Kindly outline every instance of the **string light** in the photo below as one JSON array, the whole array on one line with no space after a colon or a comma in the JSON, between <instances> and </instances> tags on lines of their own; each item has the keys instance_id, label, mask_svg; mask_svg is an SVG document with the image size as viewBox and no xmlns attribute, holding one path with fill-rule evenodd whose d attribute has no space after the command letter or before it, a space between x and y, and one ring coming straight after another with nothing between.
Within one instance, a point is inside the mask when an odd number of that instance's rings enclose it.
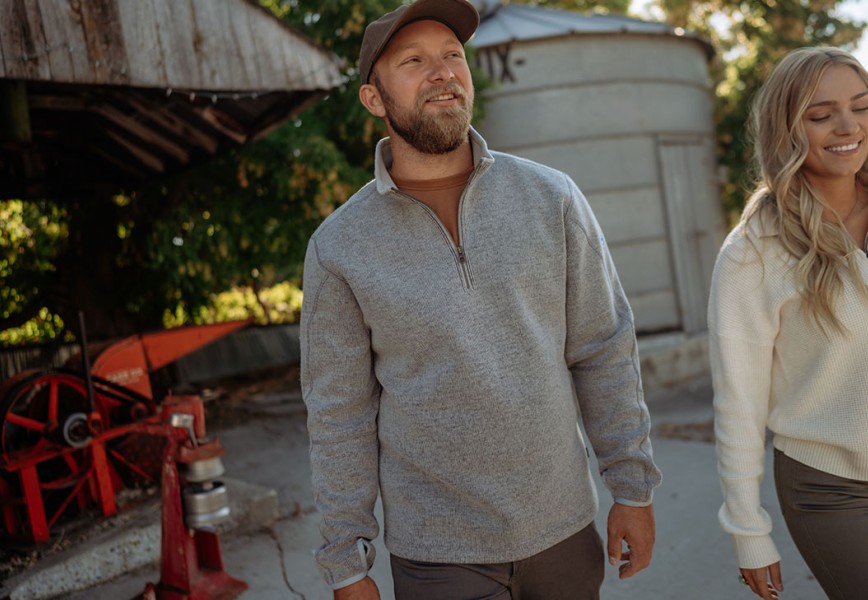
<instances>
[{"instance_id":1,"label":"string light","mask_svg":"<svg viewBox=\"0 0 868 600\"><path fill-rule=\"evenodd\" d=\"M167 88L165 92L166 97L176 96L180 96L184 97L191 102L201 99L209 100L215 104L220 100L228 100L256 99L262 96L273 94L286 93L292 91L292 88L288 87L284 89L242 93L236 92L192 91L188 89L183 89Z\"/></svg>"}]
</instances>

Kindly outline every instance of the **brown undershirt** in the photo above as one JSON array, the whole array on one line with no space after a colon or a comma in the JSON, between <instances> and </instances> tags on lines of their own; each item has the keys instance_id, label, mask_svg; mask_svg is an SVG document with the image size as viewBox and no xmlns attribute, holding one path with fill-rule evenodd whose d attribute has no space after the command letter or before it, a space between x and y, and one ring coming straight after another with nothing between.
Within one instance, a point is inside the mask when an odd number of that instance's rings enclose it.
<instances>
[{"instance_id":1,"label":"brown undershirt","mask_svg":"<svg viewBox=\"0 0 868 600\"><path fill-rule=\"evenodd\" d=\"M458 231L458 207L461 196L473 170L472 166L467 171L446 178L426 180L416 180L402 179L391 175L395 185L403 192L415 198L431 208L446 228L456 245L460 243Z\"/></svg>"}]
</instances>

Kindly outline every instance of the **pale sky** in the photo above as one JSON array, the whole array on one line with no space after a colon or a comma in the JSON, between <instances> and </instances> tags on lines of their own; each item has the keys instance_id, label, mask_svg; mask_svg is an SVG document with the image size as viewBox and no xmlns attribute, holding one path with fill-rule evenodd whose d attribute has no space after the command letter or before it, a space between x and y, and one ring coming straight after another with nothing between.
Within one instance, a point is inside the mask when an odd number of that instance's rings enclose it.
<instances>
[{"instance_id":1,"label":"pale sky","mask_svg":"<svg viewBox=\"0 0 868 600\"><path fill-rule=\"evenodd\" d=\"M841 13L846 15L851 18L862 21L868 21L868 0L848 0L841 4L839 9ZM853 53L859 59L863 66L868 67L868 28L866 28L861 39L859 46Z\"/></svg>"}]
</instances>

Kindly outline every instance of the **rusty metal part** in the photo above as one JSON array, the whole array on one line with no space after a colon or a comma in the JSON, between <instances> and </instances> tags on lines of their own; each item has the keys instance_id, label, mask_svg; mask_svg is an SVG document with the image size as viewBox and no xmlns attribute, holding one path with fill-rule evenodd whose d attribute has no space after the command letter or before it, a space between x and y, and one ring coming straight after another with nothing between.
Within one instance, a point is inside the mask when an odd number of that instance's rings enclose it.
<instances>
[{"instance_id":1,"label":"rusty metal part","mask_svg":"<svg viewBox=\"0 0 868 600\"><path fill-rule=\"evenodd\" d=\"M227 519L231 513L226 489L222 482L217 481L203 486L188 486L183 489L185 524L192 529L204 529L209 530L215 525Z\"/></svg>"}]
</instances>

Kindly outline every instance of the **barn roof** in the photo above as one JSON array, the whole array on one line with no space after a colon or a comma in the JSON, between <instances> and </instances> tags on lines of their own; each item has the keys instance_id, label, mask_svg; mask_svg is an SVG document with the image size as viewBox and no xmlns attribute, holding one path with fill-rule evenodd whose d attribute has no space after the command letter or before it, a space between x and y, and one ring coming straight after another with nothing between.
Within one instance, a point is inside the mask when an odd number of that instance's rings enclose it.
<instances>
[{"instance_id":1,"label":"barn roof","mask_svg":"<svg viewBox=\"0 0 868 600\"><path fill-rule=\"evenodd\" d=\"M134 186L156 175L172 172L198 159L260 138L342 83L340 60L259 6L254 0L0 0L0 119L0 197L44 197L79 196L98 189Z\"/></svg>"},{"instance_id":2,"label":"barn roof","mask_svg":"<svg viewBox=\"0 0 868 600\"><path fill-rule=\"evenodd\" d=\"M518 41L527 41L575 35L636 34L687 37L701 44L710 58L713 54L713 47L698 35L678 29L664 23L642 20L623 16L569 11L529 5L505 4L497 0L474 0L481 15L481 24L469 44L481 48L506 44Z\"/></svg>"}]
</instances>

